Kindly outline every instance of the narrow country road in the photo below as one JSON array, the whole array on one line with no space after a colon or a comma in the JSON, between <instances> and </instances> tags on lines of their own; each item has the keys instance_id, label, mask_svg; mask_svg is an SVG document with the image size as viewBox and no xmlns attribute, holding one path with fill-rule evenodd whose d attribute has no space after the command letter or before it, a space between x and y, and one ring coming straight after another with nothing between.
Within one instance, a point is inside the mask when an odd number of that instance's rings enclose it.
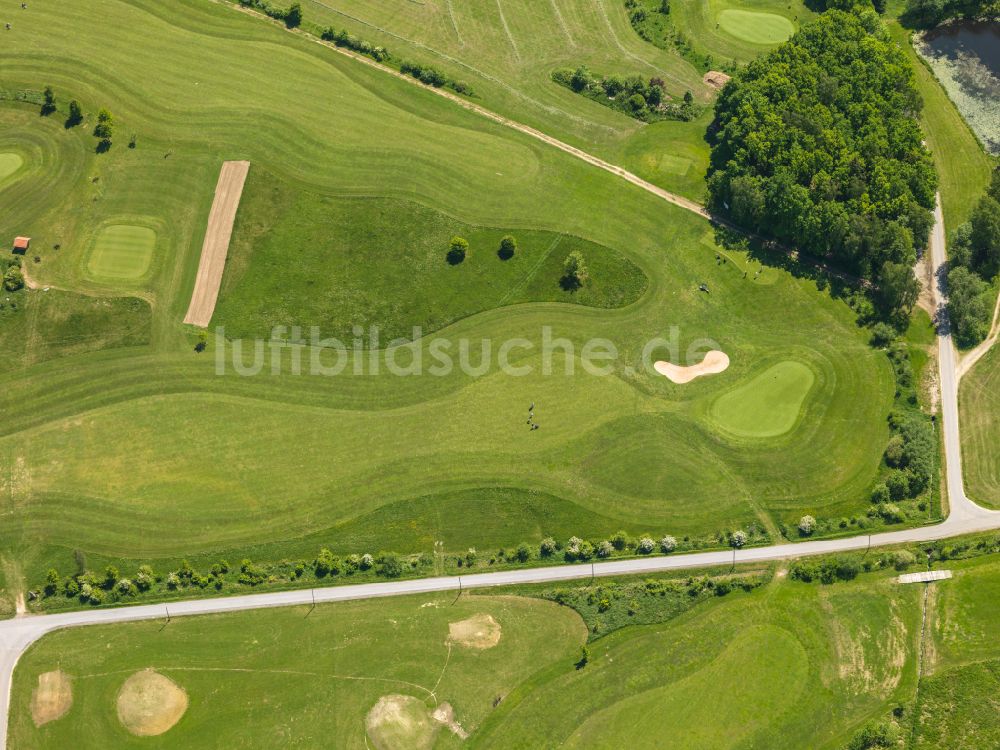
<instances>
[{"instance_id":1,"label":"narrow country road","mask_svg":"<svg viewBox=\"0 0 1000 750\"><path fill-rule=\"evenodd\" d=\"M90 610L49 615L28 615L0 622L0 746L5 748L12 676L17 660L28 646L46 633L65 627L154 619L179 616L230 612L259 608L325 603L357 599L462 590L525 583L553 582L602 576L649 573L726 564L734 560L732 551L707 552L572 565L561 565L450 577L443 577L339 586L317 589L267 593L136 606ZM966 496L963 485L959 435L957 355L948 329L943 292L939 285L941 265L945 262L945 233L939 200L930 245L934 283L933 295L940 319L939 352L942 427L949 512L946 520L940 524L871 535L783 544L740 550L734 559L742 563L797 558L811 555L859 550L874 546L930 541L969 533L1000 529L1000 512L983 509Z\"/></svg>"}]
</instances>

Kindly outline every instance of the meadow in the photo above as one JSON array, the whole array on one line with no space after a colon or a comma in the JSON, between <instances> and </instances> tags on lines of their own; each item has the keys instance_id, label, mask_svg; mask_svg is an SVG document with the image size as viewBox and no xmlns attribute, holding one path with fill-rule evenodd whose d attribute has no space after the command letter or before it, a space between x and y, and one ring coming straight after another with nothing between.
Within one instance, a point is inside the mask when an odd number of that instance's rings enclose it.
<instances>
[{"instance_id":1,"label":"meadow","mask_svg":"<svg viewBox=\"0 0 1000 750\"><path fill-rule=\"evenodd\" d=\"M574 94L550 80L553 70L583 66L605 73L661 78L669 95L679 100L689 89L699 103L708 104L714 96L698 69L672 50L662 50L641 40L632 28L622 0L518 0L414 3L403 0L374 4L360 0L332 3L321 0L302 1L305 22L348 30L360 38L386 47L396 56L435 67L471 85L477 101L498 112L608 159L663 187L698 200L704 192L703 176L708 164L708 146L704 139L707 115L695 123L666 121L647 125ZM667 164L661 161L665 152L673 157ZM283 0L274 5L288 7Z\"/></svg>"},{"instance_id":2,"label":"meadow","mask_svg":"<svg viewBox=\"0 0 1000 750\"><path fill-rule=\"evenodd\" d=\"M85 747L128 746L138 741L123 730L115 713L115 697L128 675L152 667L187 690L191 707L172 730L143 744L188 747L271 745L319 746L334 731L343 747L553 747L662 747L667 738L683 738L684 748L736 748L754 746L785 749L842 750L864 726L881 723L916 748L983 748L995 739L995 714L982 708L993 701L1000 657L995 641L1000 568L995 554L938 564L954 571L953 579L925 587L899 584L891 567L832 584L802 583L782 569L755 571L764 584L749 591L723 591L724 571L622 579L505 589L447 597L431 595L277 610L67 630L47 636L30 648L16 669L11 734L18 748L58 747L72 736ZM74 702L64 717L35 728L29 703L40 674L58 668L70 676ZM410 696L410 732L396 745L365 722L380 695ZM477 617L481 638L500 636L495 646L474 650L449 641L449 624ZM417 718L446 701L469 738L462 740L444 729L427 733ZM572 608L533 597L579 601L588 611L586 622ZM621 620L607 635L600 621ZM585 642L589 658L579 663Z\"/></svg>"},{"instance_id":3,"label":"meadow","mask_svg":"<svg viewBox=\"0 0 1000 750\"><path fill-rule=\"evenodd\" d=\"M313 556L321 545L343 554L387 549L405 553L535 542L544 535L606 537L616 531L706 537L753 523L771 532L808 512L821 518L864 515L886 441L894 385L886 357L868 346L847 305L802 268L762 266L739 247L722 249L709 224L578 160L227 4L182 0L168 9L152 0L66 6L38 1L20 18L5 51L5 91L55 88L60 111L45 119L27 104L5 104L2 116L39 133L39 157L12 175L17 212L0 217L5 234L30 233L42 259L31 270L38 283L94 297L134 299L149 307L142 334L117 345L129 318L118 314L93 328L109 344L2 374L2 552L28 586L50 566L71 573L79 550L94 570L109 561L171 563L185 556ZM352 371L370 352L348 352L346 375L326 378L295 374L289 349L255 378L217 372L217 339L197 354L198 333L179 324L191 291L200 242L220 161L251 160L250 210L238 218L233 259L215 321L247 335L280 325L330 327L329 335L372 321L401 332L418 323L451 339L528 340L511 358L533 371L519 378L497 372L420 377ZM719 425L717 403L771 369L797 373L789 387L769 391L786 406L764 435ZM681 359L690 344L708 339L731 356L727 372L678 387L643 367L643 347L658 336L651 357ZM591 337L611 340L619 352L606 378L580 373L580 349ZM556 278L568 249L581 249L590 264L590 281L569 295ZM93 113L102 106L116 114L116 141L109 153L94 154ZM540 350L546 326L575 351L556 353L552 375L545 375ZM472 244L467 261L451 267L444 258L450 233L466 232ZM89 119L76 129L62 126L67 99L79 98ZM497 259L495 245L507 232L520 238L514 259ZM35 166L47 149L64 151L58 175ZM126 270L109 276L105 261L124 254ZM267 57L266 76L244 65L253 57ZM402 352L429 354L427 336ZM132 227L121 242L106 235L111 227ZM524 424L532 402L540 430Z\"/></svg>"},{"instance_id":4,"label":"meadow","mask_svg":"<svg viewBox=\"0 0 1000 750\"><path fill-rule=\"evenodd\" d=\"M960 385L959 404L962 423L962 456L965 481L968 495L977 502L988 507L1000 507L1000 456L996 448L1000 434L1000 350L994 345L963 378Z\"/></svg>"}]
</instances>

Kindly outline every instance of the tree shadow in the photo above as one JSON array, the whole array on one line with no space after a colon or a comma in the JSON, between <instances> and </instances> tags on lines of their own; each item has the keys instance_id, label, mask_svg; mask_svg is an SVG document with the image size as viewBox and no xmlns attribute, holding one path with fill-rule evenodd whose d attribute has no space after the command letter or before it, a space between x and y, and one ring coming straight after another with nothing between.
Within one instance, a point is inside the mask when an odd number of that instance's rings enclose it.
<instances>
[{"instance_id":1,"label":"tree shadow","mask_svg":"<svg viewBox=\"0 0 1000 750\"><path fill-rule=\"evenodd\" d=\"M583 285L580 279L574 275L566 274L559 281L560 288L564 291L572 293L578 291Z\"/></svg>"},{"instance_id":2,"label":"tree shadow","mask_svg":"<svg viewBox=\"0 0 1000 750\"><path fill-rule=\"evenodd\" d=\"M451 248L446 255L446 259L449 264L453 266L461 264L466 259L466 254L461 248Z\"/></svg>"},{"instance_id":3,"label":"tree shadow","mask_svg":"<svg viewBox=\"0 0 1000 750\"><path fill-rule=\"evenodd\" d=\"M511 259L514 255L514 251L512 248L504 247L500 247L497 252L497 255L500 260L505 261Z\"/></svg>"},{"instance_id":4,"label":"tree shadow","mask_svg":"<svg viewBox=\"0 0 1000 750\"><path fill-rule=\"evenodd\" d=\"M716 245L728 250L746 252L749 259L755 260L764 266L785 271L795 278L812 280L819 291L828 291L833 299L847 299L859 286L859 281L851 280L847 274L827 265L823 259L808 255L800 251L791 252L777 241L747 234L730 226L723 224L717 218L712 221Z\"/></svg>"},{"instance_id":5,"label":"tree shadow","mask_svg":"<svg viewBox=\"0 0 1000 750\"><path fill-rule=\"evenodd\" d=\"M112 143L110 139L101 139L98 143L95 149L95 153L102 154L107 152L112 148Z\"/></svg>"}]
</instances>

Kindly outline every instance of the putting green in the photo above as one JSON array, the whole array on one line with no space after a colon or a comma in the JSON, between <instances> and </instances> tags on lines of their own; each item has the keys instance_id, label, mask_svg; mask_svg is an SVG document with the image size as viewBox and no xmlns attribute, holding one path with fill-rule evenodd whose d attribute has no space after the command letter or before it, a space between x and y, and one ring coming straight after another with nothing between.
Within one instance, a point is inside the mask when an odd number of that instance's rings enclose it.
<instances>
[{"instance_id":1,"label":"putting green","mask_svg":"<svg viewBox=\"0 0 1000 750\"><path fill-rule=\"evenodd\" d=\"M0 152L0 181L4 180L19 170L25 161L20 154L13 152Z\"/></svg>"},{"instance_id":2,"label":"putting green","mask_svg":"<svg viewBox=\"0 0 1000 750\"><path fill-rule=\"evenodd\" d=\"M734 9L725 9L718 14L717 20L722 30L736 38L754 44L771 45L783 42L789 38L794 32L794 25L789 19L776 14Z\"/></svg>"},{"instance_id":3,"label":"putting green","mask_svg":"<svg viewBox=\"0 0 1000 750\"><path fill-rule=\"evenodd\" d=\"M794 427L805 399L815 380L813 370L798 361L784 361L770 367L751 381L720 396L710 407L711 417L727 431L743 437L759 438L774 437L785 433Z\"/></svg>"},{"instance_id":4,"label":"putting green","mask_svg":"<svg viewBox=\"0 0 1000 750\"><path fill-rule=\"evenodd\" d=\"M133 280L141 278L149 267L156 241L156 233L147 227L131 225L112 225L101 230L89 258L87 269L90 275L96 279Z\"/></svg>"}]
</instances>

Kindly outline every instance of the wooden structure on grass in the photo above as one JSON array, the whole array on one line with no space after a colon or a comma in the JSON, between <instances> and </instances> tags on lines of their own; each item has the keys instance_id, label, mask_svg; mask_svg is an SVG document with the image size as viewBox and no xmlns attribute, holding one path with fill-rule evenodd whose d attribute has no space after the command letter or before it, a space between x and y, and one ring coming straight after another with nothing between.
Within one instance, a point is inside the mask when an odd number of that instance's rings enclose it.
<instances>
[{"instance_id":1,"label":"wooden structure on grass","mask_svg":"<svg viewBox=\"0 0 1000 750\"><path fill-rule=\"evenodd\" d=\"M14 238L13 251L19 253L25 253L29 249L31 238L29 237L19 236Z\"/></svg>"}]
</instances>

